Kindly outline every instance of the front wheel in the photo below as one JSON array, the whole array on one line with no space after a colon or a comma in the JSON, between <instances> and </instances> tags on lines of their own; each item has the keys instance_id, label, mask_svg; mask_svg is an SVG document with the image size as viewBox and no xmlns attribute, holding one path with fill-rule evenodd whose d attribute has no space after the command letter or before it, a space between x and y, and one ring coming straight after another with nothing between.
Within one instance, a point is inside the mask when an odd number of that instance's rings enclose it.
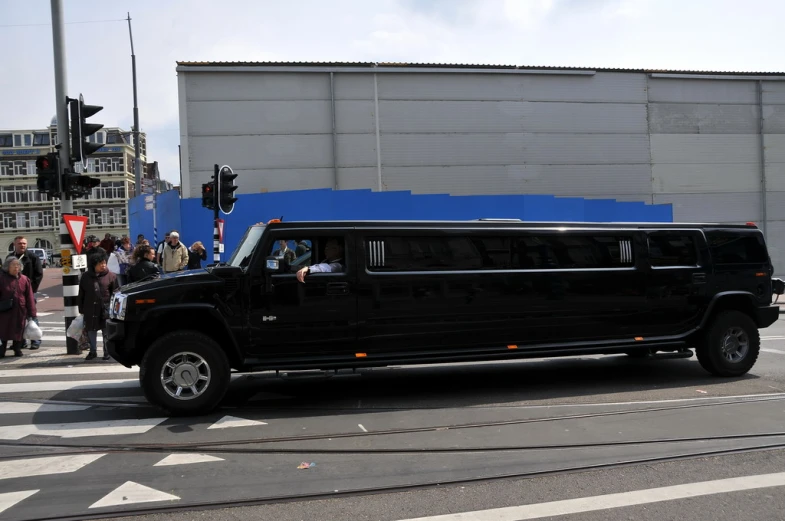
<instances>
[{"instance_id":1,"label":"front wheel","mask_svg":"<svg viewBox=\"0 0 785 521\"><path fill-rule=\"evenodd\" d=\"M181 331L167 334L155 341L147 351L140 365L140 381L146 398L151 404L161 407L172 415L196 415L208 413L216 407L224 396L229 386L231 369L225 353L213 339L201 333L193 331Z\"/></svg>"},{"instance_id":2,"label":"front wheel","mask_svg":"<svg viewBox=\"0 0 785 521\"><path fill-rule=\"evenodd\" d=\"M702 367L716 376L740 376L748 372L754 365L758 357L760 349L760 338L758 328L754 322L748 315L738 311L725 311L720 313L715 317L704 336L696 348L697 358Z\"/></svg>"}]
</instances>

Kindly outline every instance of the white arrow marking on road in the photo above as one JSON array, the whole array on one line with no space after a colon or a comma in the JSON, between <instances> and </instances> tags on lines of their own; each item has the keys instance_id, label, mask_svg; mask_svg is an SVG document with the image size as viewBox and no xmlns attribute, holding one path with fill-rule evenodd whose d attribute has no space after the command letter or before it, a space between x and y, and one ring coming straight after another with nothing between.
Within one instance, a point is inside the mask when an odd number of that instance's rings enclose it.
<instances>
[{"instance_id":1,"label":"white arrow marking on road","mask_svg":"<svg viewBox=\"0 0 785 521\"><path fill-rule=\"evenodd\" d=\"M124 505L147 502L166 501L179 500L179 497L150 488L131 481L128 481L89 507L91 509L111 506Z\"/></svg>"},{"instance_id":2,"label":"white arrow marking on road","mask_svg":"<svg viewBox=\"0 0 785 521\"><path fill-rule=\"evenodd\" d=\"M205 462L224 461L223 458L216 457L205 454L171 454L153 466L164 466L189 464Z\"/></svg>"},{"instance_id":3,"label":"white arrow marking on road","mask_svg":"<svg viewBox=\"0 0 785 521\"><path fill-rule=\"evenodd\" d=\"M0 479L8 479L48 475L70 473L74 472L90 464L106 455L104 452L97 454L86 454L76 455L29 458L5 461L0 462Z\"/></svg>"},{"instance_id":4,"label":"white arrow marking on road","mask_svg":"<svg viewBox=\"0 0 785 521\"><path fill-rule=\"evenodd\" d=\"M239 427L243 427L263 425L267 425L267 423L258 421L239 418L231 416L226 416L221 419L213 424L207 429L219 429Z\"/></svg>"},{"instance_id":5,"label":"white arrow marking on road","mask_svg":"<svg viewBox=\"0 0 785 521\"><path fill-rule=\"evenodd\" d=\"M99 380L88 382L55 381L47 382L0 384L0 394L21 393L27 393L45 391L87 390L95 390L125 388L139 388L140 386L138 379L117 379L113 380Z\"/></svg>"},{"instance_id":6,"label":"white arrow marking on road","mask_svg":"<svg viewBox=\"0 0 785 521\"><path fill-rule=\"evenodd\" d=\"M38 317L49 316L55 313L51 312L40 312L36 314ZM41 294L45 298L49 298L48 295Z\"/></svg>"},{"instance_id":7,"label":"white arrow marking on road","mask_svg":"<svg viewBox=\"0 0 785 521\"><path fill-rule=\"evenodd\" d=\"M14 492L6 493L0 493L0 514L4 511L40 491L40 488L35 490L31 490Z\"/></svg>"},{"instance_id":8,"label":"white arrow marking on road","mask_svg":"<svg viewBox=\"0 0 785 521\"><path fill-rule=\"evenodd\" d=\"M595 496L518 506L497 508L479 511L439 515L406 520L411 521L518 521L589 512L696 497L737 492L748 490L785 486L785 473L765 474L671 486Z\"/></svg>"},{"instance_id":9,"label":"white arrow marking on road","mask_svg":"<svg viewBox=\"0 0 785 521\"><path fill-rule=\"evenodd\" d=\"M773 353L778 354L785 355L785 351L782 350L765 348L761 348L761 351L764 352Z\"/></svg>"},{"instance_id":10,"label":"white arrow marking on road","mask_svg":"<svg viewBox=\"0 0 785 521\"><path fill-rule=\"evenodd\" d=\"M28 402L0 402L0 414L40 413L51 412L64 412L85 410L93 407L89 405L76 405L64 404L66 405Z\"/></svg>"},{"instance_id":11,"label":"white arrow marking on road","mask_svg":"<svg viewBox=\"0 0 785 521\"><path fill-rule=\"evenodd\" d=\"M51 424L29 425L14 425L0 427L0 440L18 440L30 435L52 436L66 438L136 434L145 433L168 418L151 418L147 419L115 420L98 422L86 422Z\"/></svg>"}]
</instances>

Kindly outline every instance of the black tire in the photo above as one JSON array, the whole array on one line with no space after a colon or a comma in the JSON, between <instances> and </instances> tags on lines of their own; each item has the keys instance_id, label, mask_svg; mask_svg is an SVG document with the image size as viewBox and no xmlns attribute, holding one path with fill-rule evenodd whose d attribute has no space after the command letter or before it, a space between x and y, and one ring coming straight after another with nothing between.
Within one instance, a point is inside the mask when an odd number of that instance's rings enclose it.
<instances>
[{"instance_id":1,"label":"black tire","mask_svg":"<svg viewBox=\"0 0 785 521\"><path fill-rule=\"evenodd\" d=\"M182 416L206 414L214 409L224 397L229 386L231 370L227 356L221 347L211 338L201 333L193 331L180 331L166 334L154 342L147 351L140 365L140 380L145 396L150 403L163 409L173 416ZM180 383L182 392L180 399L169 393L167 387L173 394ZM173 364L164 370L168 361ZM164 377L168 377L169 381L165 386Z\"/></svg>"},{"instance_id":2,"label":"black tire","mask_svg":"<svg viewBox=\"0 0 785 521\"><path fill-rule=\"evenodd\" d=\"M731 377L744 375L753 367L759 355L760 349L760 335L756 324L747 314L737 311L725 311L719 313L710 324L704 336L696 347L696 355L701 366L706 370L716 376ZM728 346L731 350L736 348L737 360L729 360L725 353L725 342L729 335L733 335L739 343L739 334L743 335L738 348L735 343ZM741 344L745 338L747 347L742 356Z\"/></svg>"}]
</instances>

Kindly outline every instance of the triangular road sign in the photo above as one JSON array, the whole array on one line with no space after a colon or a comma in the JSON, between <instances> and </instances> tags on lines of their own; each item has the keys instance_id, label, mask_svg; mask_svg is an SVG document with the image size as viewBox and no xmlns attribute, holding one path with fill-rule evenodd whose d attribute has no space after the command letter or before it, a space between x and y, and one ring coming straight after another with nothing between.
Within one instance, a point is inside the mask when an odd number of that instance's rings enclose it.
<instances>
[{"instance_id":1,"label":"triangular road sign","mask_svg":"<svg viewBox=\"0 0 785 521\"><path fill-rule=\"evenodd\" d=\"M77 252L80 255L88 221L88 217L72 215L73 214L63 214L62 217Z\"/></svg>"},{"instance_id":2,"label":"triangular road sign","mask_svg":"<svg viewBox=\"0 0 785 521\"><path fill-rule=\"evenodd\" d=\"M225 221L222 219L218 219L217 222L218 229L219 235L219 242L223 244L223 239L224 227Z\"/></svg>"}]
</instances>

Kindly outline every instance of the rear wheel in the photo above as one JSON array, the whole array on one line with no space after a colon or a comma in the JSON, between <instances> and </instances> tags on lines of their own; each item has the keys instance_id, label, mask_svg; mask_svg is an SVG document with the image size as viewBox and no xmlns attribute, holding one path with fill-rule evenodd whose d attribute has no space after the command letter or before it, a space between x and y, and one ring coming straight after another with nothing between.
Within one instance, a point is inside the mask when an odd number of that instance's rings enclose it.
<instances>
[{"instance_id":1,"label":"rear wheel","mask_svg":"<svg viewBox=\"0 0 785 521\"><path fill-rule=\"evenodd\" d=\"M229 385L231 369L225 353L215 341L202 333L191 331L182 331L168 334L160 338L151 345L140 364L140 382L147 400L152 404L160 407L173 415L195 415L204 414L214 409L225 395Z\"/></svg>"},{"instance_id":2,"label":"rear wheel","mask_svg":"<svg viewBox=\"0 0 785 521\"><path fill-rule=\"evenodd\" d=\"M758 357L760 349L760 338L758 328L754 322L748 315L738 311L725 311L718 314L714 319L696 349L697 358L702 367L716 376L740 376L748 372L754 365Z\"/></svg>"}]
</instances>

